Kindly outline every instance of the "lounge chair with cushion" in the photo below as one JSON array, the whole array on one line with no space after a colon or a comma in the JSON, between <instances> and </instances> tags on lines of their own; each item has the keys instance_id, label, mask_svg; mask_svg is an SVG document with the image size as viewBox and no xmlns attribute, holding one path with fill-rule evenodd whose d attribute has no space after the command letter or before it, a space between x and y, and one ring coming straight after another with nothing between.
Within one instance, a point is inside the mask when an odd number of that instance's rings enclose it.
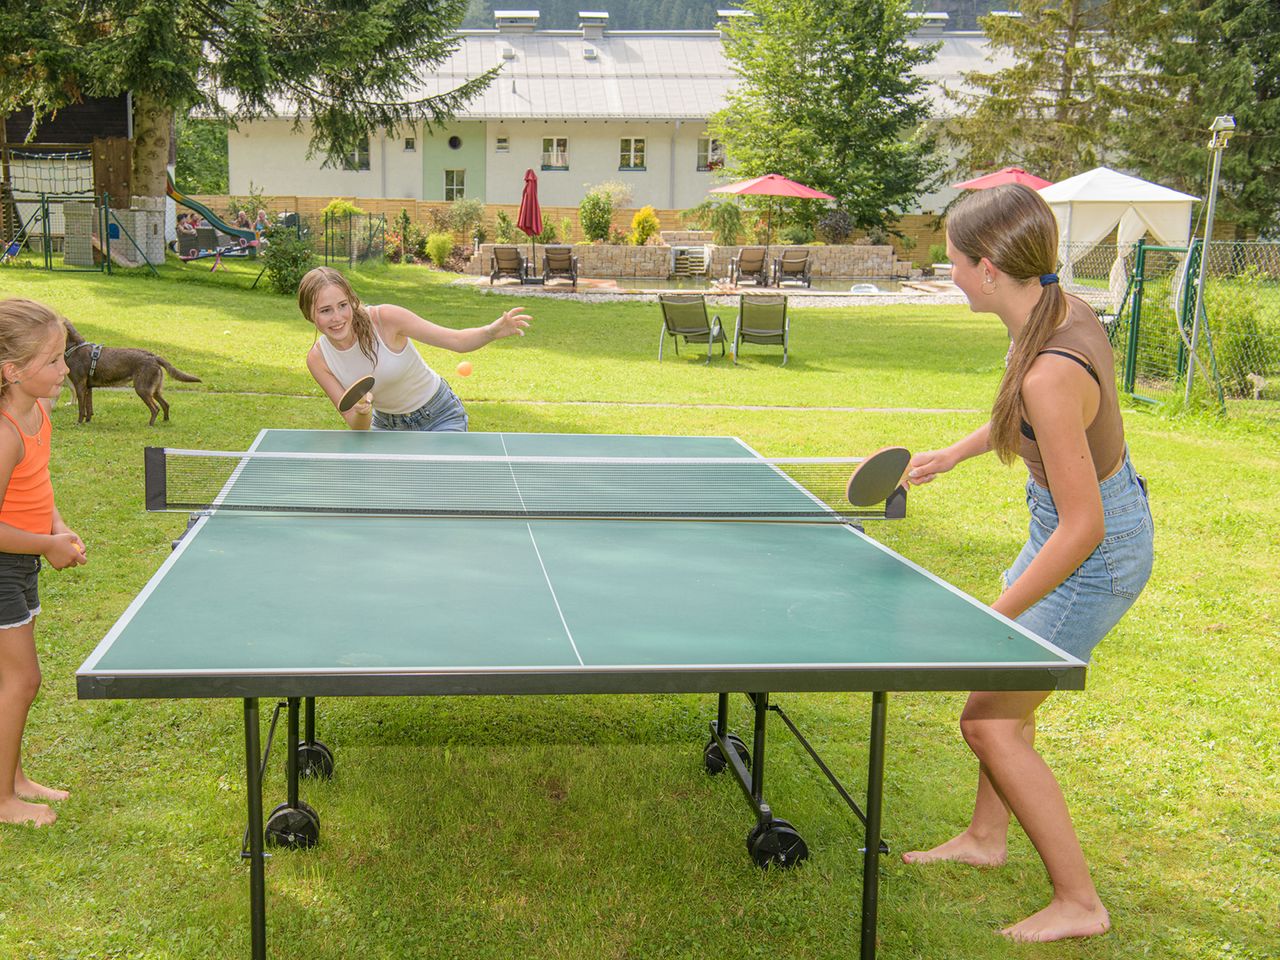
<instances>
[{"instance_id":1,"label":"lounge chair with cushion","mask_svg":"<svg viewBox=\"0 0 1280 960\"><path fill-rule=\"evenodd\" d=\"M737 286L744 280L751 280L758 286L768 286L768 266L766 260L766 250L762 247L745 247L740 250L739 254L731 259L730 270L730 280L733 286Z\"/></svg>"},{"instance_id":2,"label":"lounge chair with cushion","mask_svg":"<svg viewBox=\"0 0 1280 960\"><path fill-rule=\"evenodd\" d=\"M543 269L543 281L546 285L553 279L558 278L571 280L574 291L576 290L578 271L578 259L573 253L571 247L559 246L544 248Z\"/></svg>"},{"instance_id":3,"label":"lounge chair with cushion","mask_svg":"<svg viewBox=\"0 0 1280 960\"><path fill-rule=\"evenodd\" d=\"M514 246L494 246L492 254L490 280L491 285L498 279L505 277L515 278L524 283L527 273L524 259L518 248Z\"/></svg>"},{"instance_id":4,"label":"lounge chair with cushion","mask_svg":"<svg viewBox=\"0 0 1280 960\"><path fill-rule=\"evenodd\" d=\"M779 286L786 282L802 283L805 287L811 287L811 271L809 250L801 248L797 249L786 250L774 261L774 283Z\"/></svg>"},{"instance_id":5,"label":"lounge chair with cushion","mask_svg":"<svg viewBox=\"0 0 1280 960\"><path fill-rule=\"evenodd\" d=\"M789 328L786 298L778 296L743 294L740 298L740 302L733 339L733 362L737 364L741 343L746 342L760 344L781 345L783 349L782 365L786 364L788 358Z\"/></svg>"},{"instance_id":6,"label":"lounge chair with cushion","mask_svg":"<svg viewBox=\"0 0 1280 960\"><path fill-rule=\"evenodd\" d=\"M724 355L726 338L719 316L709 317L704 296L700 294L659 294L659 302L663 317L663 324L660 335L658 358L661 362L665 338L670 336L675 340L677 355L680 337L687 343L707 343L706 363L710 364L713 343L721 343L721 355Z\"/></svg>"}]
</instances>

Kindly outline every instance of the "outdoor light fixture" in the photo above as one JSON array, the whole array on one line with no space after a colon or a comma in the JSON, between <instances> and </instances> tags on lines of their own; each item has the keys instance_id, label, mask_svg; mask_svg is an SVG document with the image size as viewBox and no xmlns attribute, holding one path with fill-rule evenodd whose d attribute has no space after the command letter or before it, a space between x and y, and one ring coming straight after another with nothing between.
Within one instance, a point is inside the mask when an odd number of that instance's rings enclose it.
<instances>
[{"instance_id":1,"label":"outdoor light fixture","mask_svg":"<svg viewBox=\"0 0 1280 960\"><path fill-rule=\"evenodd\" d=\"M1211 137L1208 146L1213 158L1207 205L1204 240L1201 246L1196 298L1189 349L1189 356L1184 401L1190 401L1195 368L1198 361L1197 351L1201 321L1201 314L1204 308L1204 287L1206 268L1212 231L1222 153L1236 129L1235 118L1227 114L1215 118L1210 127Z\"/></svg>"}]
</instances>

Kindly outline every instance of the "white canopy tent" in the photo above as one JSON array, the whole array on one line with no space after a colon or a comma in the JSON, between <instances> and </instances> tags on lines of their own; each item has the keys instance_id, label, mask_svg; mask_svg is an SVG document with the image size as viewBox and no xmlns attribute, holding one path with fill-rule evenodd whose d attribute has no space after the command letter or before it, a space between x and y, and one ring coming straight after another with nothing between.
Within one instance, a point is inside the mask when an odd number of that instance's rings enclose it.
<instances>
[{"instance_id":1,"label":"white canopy tent","mask_svg":"<svg viewBox=\"0 0 1280 960\"><path fill-rule=\"evenodd\" d=\"M1043 188L1038 192L1049 204L1058 222L1062 280L1069 283L1073 277L1074 264L1113 229L1117 229L1117 257L1111 268L1109 284L1113 308L1118 308L1126 287L1124 260L1134 243L1149 231L1159 243L1175 246L1186 245L1190 239L1192 205L1200 199L1102 166Z\"/></svg>"}]
</instances>

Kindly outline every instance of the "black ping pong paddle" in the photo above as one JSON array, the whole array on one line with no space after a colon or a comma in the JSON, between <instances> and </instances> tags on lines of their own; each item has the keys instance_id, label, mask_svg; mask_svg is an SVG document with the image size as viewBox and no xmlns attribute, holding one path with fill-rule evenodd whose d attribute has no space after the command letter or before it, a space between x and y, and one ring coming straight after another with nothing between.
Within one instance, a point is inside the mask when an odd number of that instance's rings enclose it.
<instances>
[{"instance_id":1,"label":"black ping pong paddle","mask_svg":"<svg viewBox=\"0 0 1280 960\"><path fill-rule=\"evenodd\" d=\"M338 410L342 413L347 412L362 400L374 387L375 379L371 376L365 376L346 389L338 404Z\"/></svg>"},{"instance_id":2,"label":"black ping pong paddle","mask_svg":"<svg viewBox=\"0 0 1280 960\"><path fill-rule=\"evenodd\" d=\"M861 507L874 505L885 501L905 480L911 457L910 451L903 447L885 447L867 457L852 474L848 483L846 495L851 505Z\"/></svg>"}]
</instances>

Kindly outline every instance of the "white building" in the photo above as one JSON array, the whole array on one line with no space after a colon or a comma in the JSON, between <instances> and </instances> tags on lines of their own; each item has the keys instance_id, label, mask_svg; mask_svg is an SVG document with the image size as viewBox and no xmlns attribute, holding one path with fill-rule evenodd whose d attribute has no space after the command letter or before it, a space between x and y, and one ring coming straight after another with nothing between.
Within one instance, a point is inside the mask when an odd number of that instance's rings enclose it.
<instances>
[{"instance_id":1,"label":"white building","mask_svg":"<svg viewBox=\"0 0 1280 960\"><path fill-rule=\"evenodd\" d=\"M270 195L347 196L442 200L473 196L494 204L518 204L527 168L538 172L540 202L545 206L577 206L586 188L610 179L631 185L634 207L650 204L659 209L686 209L699 203L718 182L719 146L707 136L706 118L722 107L737 78L724 54L720 31L610 31L607 13L581 12L579 30L537 30L538 11L497 11L495 29L458 31L458 48L432 77L424 78L417 96L445 93L497 64L501 75L448 124L432 133L420 128L376 138L337 166L307 158L308 130L294 132L291 116L245 123L229 134L230 193L245 194L254 188ZM942 42L934 62L922 68L937 113L944 112L943 86L957 86L961 72L987 66L987 42L980 32L948 33L945 14L924 14L912 42ZM921 202L927 211L946 198L930 197Z\"/></svg>"}]
</instances>

